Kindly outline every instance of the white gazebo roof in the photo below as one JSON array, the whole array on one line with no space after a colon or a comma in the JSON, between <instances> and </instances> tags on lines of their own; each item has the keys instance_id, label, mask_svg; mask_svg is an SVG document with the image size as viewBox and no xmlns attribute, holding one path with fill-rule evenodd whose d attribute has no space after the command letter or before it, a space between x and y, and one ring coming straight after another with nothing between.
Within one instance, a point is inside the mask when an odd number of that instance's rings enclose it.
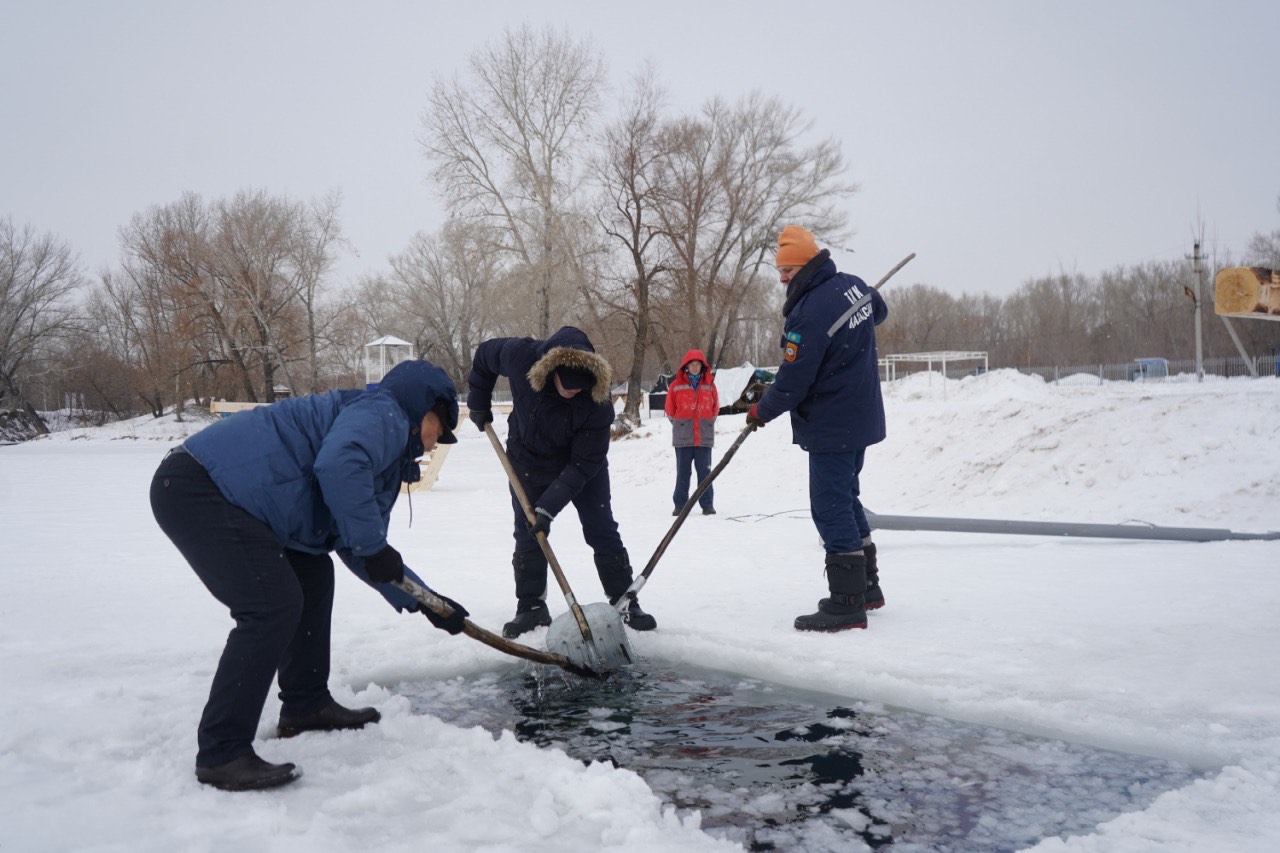
<instances>
[{"instance_id":1,"label":"white gazebo roof","mask_svg":"<svg viewBox=\"0 0 1280 853\"><path fill-rule=\"evenodd\" d=\"M386 335L365 344L366 347L375 346L411 346L410 342L401 339L390 335Z\"/></svg>"}]
</instances>

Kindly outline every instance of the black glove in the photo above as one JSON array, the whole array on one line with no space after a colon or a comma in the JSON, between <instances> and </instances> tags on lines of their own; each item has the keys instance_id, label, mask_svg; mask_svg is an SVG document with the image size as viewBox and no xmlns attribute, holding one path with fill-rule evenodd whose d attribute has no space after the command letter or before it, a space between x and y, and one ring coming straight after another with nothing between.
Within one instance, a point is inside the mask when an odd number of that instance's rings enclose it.
<instances>
[{"instance_id":1,"label":"black glove","mask_svg":"<svg viewBox=\"0 0 1280 853\"><path fill-rule=\"evenodd\" d=\"M451 635L456 635L464 631L464 620L469 614L466 608L455 601L431 589L434 595L452 608L453 612L449 617L441 616L423 604L419 603L419 608L434 627L444 630Z\"/></svg>"},{"instance_id":2,"label":"black glove","mask_svg":"<svg viewBox=\"0 0 1280 853\"><path fill-rule=\"evenodd\" d=\"M767 423L759 416L758 409L758 403L752 405L748 411L746 418L747 425L756 428L763 428Z\"/></svg>"},{"instance_id":3,"label":"black glove","mask_svg":"<svg viewBox=\"0 0 1280 853\"><path fill-rule=\"evenodd\" d=\"M548 537L553 516L543 508L537 507L534 513L535 520L531 523L527 523L527 529L530 535L536 538L539 532Z\"/></svg>"},{"instance_id":4,"label":"black glove","mask_svg":"<svg viewBox=\"0 0 1280 853\"><path fill-rule=\"evenodd\" d=\"M480 431L485 431L485 426L494 420L491 410L485 409L470 409L468 416Z\"/></svg>"},{"instance_id":5,"label":"black glove","mask_svg":"<svg viewBox=\"0 0 1280 853\"><path fill-rule=\"evenodd\" d=\"M372 581L378 583L397 583L404 580L404 566L402 558L399 552L388 544L378 552L366 558L364 562L365 572Z\"/></svg>"}]
</instances>

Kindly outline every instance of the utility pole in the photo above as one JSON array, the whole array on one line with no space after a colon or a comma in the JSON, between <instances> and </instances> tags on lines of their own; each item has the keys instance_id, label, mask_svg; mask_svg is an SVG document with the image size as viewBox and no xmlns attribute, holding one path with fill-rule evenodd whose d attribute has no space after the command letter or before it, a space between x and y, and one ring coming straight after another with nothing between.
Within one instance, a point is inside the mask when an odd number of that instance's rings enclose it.
<instances>
[{"instance_id":1,"label":"utility pole","mask_svg":"<svg viewBox=\"0 0 1280 853\"><path fill-rule=\"evenodd\" d=\"M1202 263L1204 259L1200 251L1200 243L1198 239L1194 244L1194 252L1190 258L1193 262L1193 269L1196 275L1195 308L1194 320L1195 336L1195 356L1197 381L1202 382L1204 377L1203 360L1202 325L1202 307L1203 275L1204 269Z\"/></svg>"}]
</instances>

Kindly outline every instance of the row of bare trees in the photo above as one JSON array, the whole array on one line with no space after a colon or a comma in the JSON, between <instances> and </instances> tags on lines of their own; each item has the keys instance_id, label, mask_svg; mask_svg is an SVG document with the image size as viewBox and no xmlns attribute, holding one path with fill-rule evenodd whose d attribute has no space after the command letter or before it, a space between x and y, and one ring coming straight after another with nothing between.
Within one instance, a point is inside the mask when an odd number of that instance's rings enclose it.
<instances>
[{"instance_id":1,"label":"row of bare trees","mask_svg":"<svg viewBox=\"0 0 1280 853\"><path fill-rule=\"evenodd\" d=\"M641 69L621 96L605 104L605 65L589 42L523 27L476 51L461 74L435 82L422 115L421 147L449 217L437 232L421 232L378 273L340 287L332 271L344 248L338 194L305 202L251 190L209 201L191 193L136 214L120 232L121 262L91 285L66 244L4 220L0 232L0 409L62 408L67 401L119 417L219 398L270 402L281 385L296 393L359 385L361 344L387 333L406 339L463 385L476 344L495 335L546 335L564 323L583 326L628 384L629 417L637 417L643 383L677 362L688 347L702 348L714 364L774 363L782 293L770 264L774 237L788 221L806 225L830 246L850 235L841 204L853 192L838 141L814 138L812 124L795 107L756 93L731 102L717 97L692 112L672 111L652 68ZM1182 356L1193 350L1187 264L1150 264L1089 278L1067 273L1028 281L1010 297L959 294L896 279L888 289L891 317L879 332L882 353L987 349L994 367L1126 361L1138 355ZM1280 323L1237 324L1248 348L1261 354L1280 344ZM1280 267L1280 230L1255 238L1243 263ZM1224 329L1207 322L1207 355L1234 355Z\"/></svg>"},{"instance_id":2,"label":"row of bare trees","mask_svg":"<svg viewBox=\"0 0 1280 853\"><path fill-rule=\"evenodd\" d=\"M992 367L1075 366L1126 363L1137 357L1158 356L1176 359L1191 358L1195 350L1194 311L1195 276L1187 263L1165 262L1118 268L1095 277L1065 273L1028 280L1010 297L955 295L924 283L892 288L885 293L891 307L890 317L877 333L881 353L917 353L944 350L987 351ZM1233 328L1250 356L1280 354L1280 321L1232 320ZM1214 317L1211 292L1203 294L1205 357L1234 357L1239 355L1226 325ZM1280 253L1265 249L1267 239L1280 244L1280 230L1272 237L1259 235L1251 246L1249 264L1280 268Z\"/></svg>"},{"instance_id":3,"label":"row of bare trees","mask_svg":"<svg viewBox=\"0 0 1280 853\"><path fill-rule=\"evenodd\" d=\"M84 407L119 418L147 410L158 416L169 408L214 397L271 402L281 386L300 391L318 390L337 374L349 385L361 336L346 304L324 299L336 253L343 243L337 194L309 204L247 190L231 198L206 201L193 193L135 215L120 232L122 264L104 272L94 286L79 269L70 247L51 235L38 236L7 221L0 223L0 265L5 281L0 311L7 328L0 342L0 386L11 409L23 410L31 421L35 408Z\"/></svg>"},{"instance_id":4,"label":"row of bare trees","mask_svg":"<svg viewBox=\"0 0 1280 853\"><path fill-rule=\"evenodd\" d=\"M439 235L417 237L408 251L394 258L387 278L365 282L367 292L393 296L398 329L457 375L464 375L474 343L494 334L547 334L566 321L589 328L628 383L629 415L638 411L642 378L677 361L689 346L701 347L713 362L742 357L762 342L745 320L776 313L779 295L766 260L781 224L798 221L830 240L845 237L845 221L838 203L857 189L842 178L846 166L836 140L808 141L812 128L797 109L755 93L732 103L716 98L691 114L671 114L652 67L638 73L611 117L601 113L605 66L591 44L557 32L516 29L472 55L466 74L436 83L423 116L421 143L451 220ZM452 309L449 315L423 312L423 308Z\"/></svg>"},{"instance_id":5,"label":"row of bare trees","mask_svg":"<svg viewBox=\"0 0 1280 853\"><path fill-rule=\"evenodd\" d=\"M47 430L27 392L28 388L50 376L57 369L52 354L57 341L75 328L74 295L86 284L71 247L53 235L36 233L30 225L18 227L10 218L0 219L0 413L15 413L39 433Z\"/></svg>"},{"instance_id":6,"label":"row of bare trees","mask_svg":"<svg viewBox=\"0 0 1280 853\"><path fill-rule=\"evenodd\" d=\"M309 204L247 190L227 199L206 201L193 193L135 215L119 234L124 259L118 270L107 272L85 305L82 345L96 355L79 373L89 387L113 381L122 372L132 373L133 392L157 415L168 406L216 394L249 401L273 401L278 386L310 390L321 386L335 315L324 310L321 297L342 238L339 218L340 200L336 195Z\"/></svg>"},{"instance_id":7,"label":"row of bare trees","mask_svg":"<svg viewBox=\"0 0 1280 853\"><path fill-rule=\"evenodd\" d=\"M247 306L236 287L223 292L194 287L181 275L166 276L182 253L171 254L168 263L150 268L135 256L89 291L68 245L0 220L0 390L6 403L39 424L35 406L45 409L66 406L65 392L82 406L120 417L188 400L219 396L253 399L277 371L257 354L264 348L278 357L301 390L355 386L360 380L356 355L373 330L412 321L411 338L431 342L435 361L465 366L477 341L509 331L504 325L523 311L520 282L511 279L469 230L454 222L435 236L418 235L404 254L393 259L392 290L375 294L366 281L367 301L337 300L308 314L303 297L275 316L265 337L257 331L272 302ZM1027 281L1009 298L951 293L923 283L887 287L891 318L878 331L881 353L987 349L992 367L1076 366L1130 361L1136 354L1187 358L1194 350L1190 270L1187 264L1155 263L1111 271L1095 278L1066 273ZM235 204L206 205L188 197L176 208L158 208L136 217L124 234L146 246L176 242L183 229L155 228L177 211L234 210ZM1280 347L1280 323L1235 321L1235 329L1248 353L1265 356ZM1256 235L1242 264L1280 267L1280 231ZM1234 356L1226 328L1209 316L1205 325L1206 357ZM615 316L638 316L644 276L636 276L631 297L621 288L609 310ZM779 319L776 314L758 320L764 342L750 361L771 364ZM623 350L627 339L596 335L608 349ZM230 332L236 328L249 335L243 341ZM205 257L212 276L218 265ZM89 293L77 307L74 296ZM651 355L637 349L636 360Z\"/></svg>"}]
</instances>

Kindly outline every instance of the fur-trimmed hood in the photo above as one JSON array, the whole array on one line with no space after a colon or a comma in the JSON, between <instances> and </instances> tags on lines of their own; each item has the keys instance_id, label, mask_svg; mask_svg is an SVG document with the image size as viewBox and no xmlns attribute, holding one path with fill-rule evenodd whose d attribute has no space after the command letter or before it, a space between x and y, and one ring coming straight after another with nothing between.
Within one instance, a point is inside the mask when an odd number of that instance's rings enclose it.
<instances>
[{"instance_id":1,"label":"fur-trimmed hood","mask_svg":"<svg viewBox=\"0 0 1280 853\"><path fill-rule=\"evenodd\" d=\"M567 326L561 328L545 341L545 352L528 371L527 378L532 388L540 394L551 380L552 372L562 367L589 371L595 378L591 391L591 399L595 404L607 403L611 398L611 368L607 361L596 352L585 333L574 327Z\"/></svg>"}]
</instances>

